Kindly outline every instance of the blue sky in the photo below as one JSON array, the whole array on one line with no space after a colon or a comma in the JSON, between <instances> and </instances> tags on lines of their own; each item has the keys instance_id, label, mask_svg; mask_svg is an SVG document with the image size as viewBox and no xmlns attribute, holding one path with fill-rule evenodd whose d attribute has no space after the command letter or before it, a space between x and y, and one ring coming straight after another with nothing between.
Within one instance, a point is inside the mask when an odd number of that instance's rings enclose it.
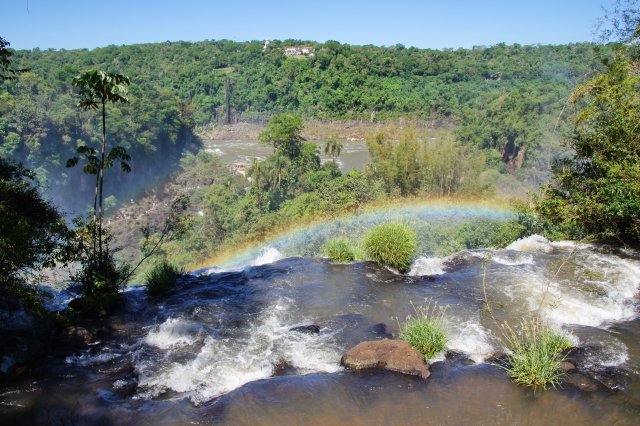
<instances>
[{"instance_id":1,"label":"blue sky","mask_svg":"<svg viewBox=\"0 0 640 426\"><path fill-rule=\"evenodd\" d=\"M226 0L222 1L187 0L178 1L122 0L99 1L87 0L2 0L0 20L0 35L11 43L11 47L19 49L43 48L92 48L100 46L180 40L197 41L207 39L256 40L289 38L320 41L333 40L354 44L392 45L397 43L424 48L457 48L500 43L541 44L556 44L594 40L594 23L602 14L602 6L611 7L612 0L467 1L445 0L429 1L379 0L271 1Z\"/></svg>"}]
</instances>

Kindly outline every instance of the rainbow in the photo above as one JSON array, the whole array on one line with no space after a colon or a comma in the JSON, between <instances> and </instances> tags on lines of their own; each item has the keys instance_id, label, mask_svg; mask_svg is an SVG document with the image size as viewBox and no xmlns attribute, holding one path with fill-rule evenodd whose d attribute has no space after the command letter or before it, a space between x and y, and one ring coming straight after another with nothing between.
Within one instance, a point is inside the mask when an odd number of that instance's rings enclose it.
<instances>
[{"instance_id":1,"label":"rainbow","mask_svg":"<svg viewBox=\"0 0 640 426\"><path fill-rule=\"evenodd\" d=\"M382 203L367 205L355 212L329 218L323 218L277 230L262 239L252 240L223 251L194 265L194 269L210 268L214 265L223 269L232 268L239 265L247 265L252 259L256 259L268 248L275 248L287 256L305 256L305 252L296 252L291 249L324 241L327 237L340 236L350 237L356 229L366 229L379 223L394 220L409 223L435 221L461 221L475 219L508 220L514 217L511 200L495 198L487 199L460 199L456 198L424 199L406 199L386 200Z\"/></svg>"}]
</instances>

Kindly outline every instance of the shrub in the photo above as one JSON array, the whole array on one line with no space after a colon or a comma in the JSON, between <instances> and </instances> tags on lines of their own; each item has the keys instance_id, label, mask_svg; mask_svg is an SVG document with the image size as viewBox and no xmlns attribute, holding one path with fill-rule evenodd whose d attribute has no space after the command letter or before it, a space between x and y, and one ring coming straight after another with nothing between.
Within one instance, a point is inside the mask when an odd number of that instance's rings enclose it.
<instances>
[{"instance_id":1,"label":"shrub","mask_svg":"<svg viewBox=\"0 0 640 426\"><path fill-rule=\"evenodd\" d=\"M447 337L444 328L444 324L443 320L444 310L437 305L430 305L415 308L415 316L409 316L406 320L400 327L400 339L407 341L413 347L421 353L428 359L433 357L443 350L447 342Z\"/></svg>"},{"instance_id":2,"label":"shrub","mask_svg":"<svg viewBox=\"0 0 640 426\"><path fill-rule=\"evenodd\" d=\"M163 260L155 264L151 270L146 275L147 291L152 295L159 295L169 290L175 283L177 278L182 272L181 270L170 263L165 258Z\"/></svg>"},{"instance_id":3,"label":"shrub","mask_svg":"<svg viewBox=\"0 0 640 426\"><path fill-rule=\"evenodd\" d=\"M518 333L506 325L505 333L511 353L510 362L505 368L509 376L518 384L535 388L541 388L545 389L550 385L555 388L564 374L560 369L560 364L563 360L562 352L572 347L572 343L564 336L547 326L543 325L537 320L523 321Z\"/></svg>"},{"instance_id":4,"label":"shrub","mask_svg":"<svg viewBox=\"0 0 640 426\"><path fill-rule=\"evenodd\" d=\"M326 242L324 246L324 250L331 261L336 262L350 262L355 260L355 251L351 244L347 240L343 238L332 238Z\"/></svg>"},{"instance_id":5,"label":"shrub","mask_svg":"<svg viewBox=\"0 0 640 426\"><path fill-rule=\"evenodd\" d=\"M368 257L372 260L383 265L394 268L401 272L406 272L408 271L415 256L417 247L417 238L415 232L405 225L397 222L392 222L376 226L367 235L364 242L365 250Z\"/></svg>"}]
</instances>

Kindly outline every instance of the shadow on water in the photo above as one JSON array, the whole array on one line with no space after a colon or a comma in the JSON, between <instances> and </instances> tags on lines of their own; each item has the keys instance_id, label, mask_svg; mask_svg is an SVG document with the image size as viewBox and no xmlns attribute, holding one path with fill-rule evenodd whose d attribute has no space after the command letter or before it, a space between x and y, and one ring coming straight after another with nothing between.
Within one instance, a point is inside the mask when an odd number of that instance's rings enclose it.
<instances>
[{"instance_id":1,"label":"shadow on water","mask_svg":"<svg viewBox=\"0 0 640 426\"><path fill-rule=\"evenodd\" d=\"M5 424L278 424L557 424L634 424L640 412L640 324L637 319L635 294L640 276L637 260L589 249L579 254L551 288L554 298L546 316L581 341L582 351L574 356L581 373L572 373L561 389L537 392L514 385L500 368L483 361L492 352L503 349L496 324L485 314L482 293L483 263L487 263L487 290L498 318L515 323L527 313L567 249L559 246L547 251L527 251L523 249L465 251L443 259L424 259L422 268L441 271L426 277L415 267L412 276L400 276L369 263L334 264L324 260L290 258L240 271L186 276L164 298L148 298L144 290L133 288L125 293L126 307L110 321L114 334L85 350L66 356L51 356L36 368L0 385L0 416ZM412 313L411 302L418 305L429 299L448 306L446 317L449 348L459 355L438 357L432 365L432 376L426 381L391 373L351 373L339 367L341 353L361 341L398 336L398 320ZM583 272L590 267L598 269L601 274Z\"/></svg>"}]
</instances>

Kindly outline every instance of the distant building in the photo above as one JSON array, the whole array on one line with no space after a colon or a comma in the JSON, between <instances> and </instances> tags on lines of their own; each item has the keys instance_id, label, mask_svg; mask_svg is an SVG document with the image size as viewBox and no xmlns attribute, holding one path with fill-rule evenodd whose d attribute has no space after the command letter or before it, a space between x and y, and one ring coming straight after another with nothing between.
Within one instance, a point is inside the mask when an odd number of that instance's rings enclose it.
<instances>
[{"instance_id":1,"label":"distant building","mask_svg":"<svg viewBox=\"0 0 640 426\"><path fill-rule=\"evenodd\" d=\"M289 56L314 56L314 48L309 46L292 46L294 47L290 47L284 48L284 55Z\"/></svg>"},{"instance_id":2,"label":"distant building","mask_svg":"<svg viewBox=\"0 0 640 426\"><path fill-rule=\"evenodd\" d=\"M263 47L263 51L266 50L270 43L271 43L270 40L265 40L264 43Z\"/></svg>"}]
</instances>

